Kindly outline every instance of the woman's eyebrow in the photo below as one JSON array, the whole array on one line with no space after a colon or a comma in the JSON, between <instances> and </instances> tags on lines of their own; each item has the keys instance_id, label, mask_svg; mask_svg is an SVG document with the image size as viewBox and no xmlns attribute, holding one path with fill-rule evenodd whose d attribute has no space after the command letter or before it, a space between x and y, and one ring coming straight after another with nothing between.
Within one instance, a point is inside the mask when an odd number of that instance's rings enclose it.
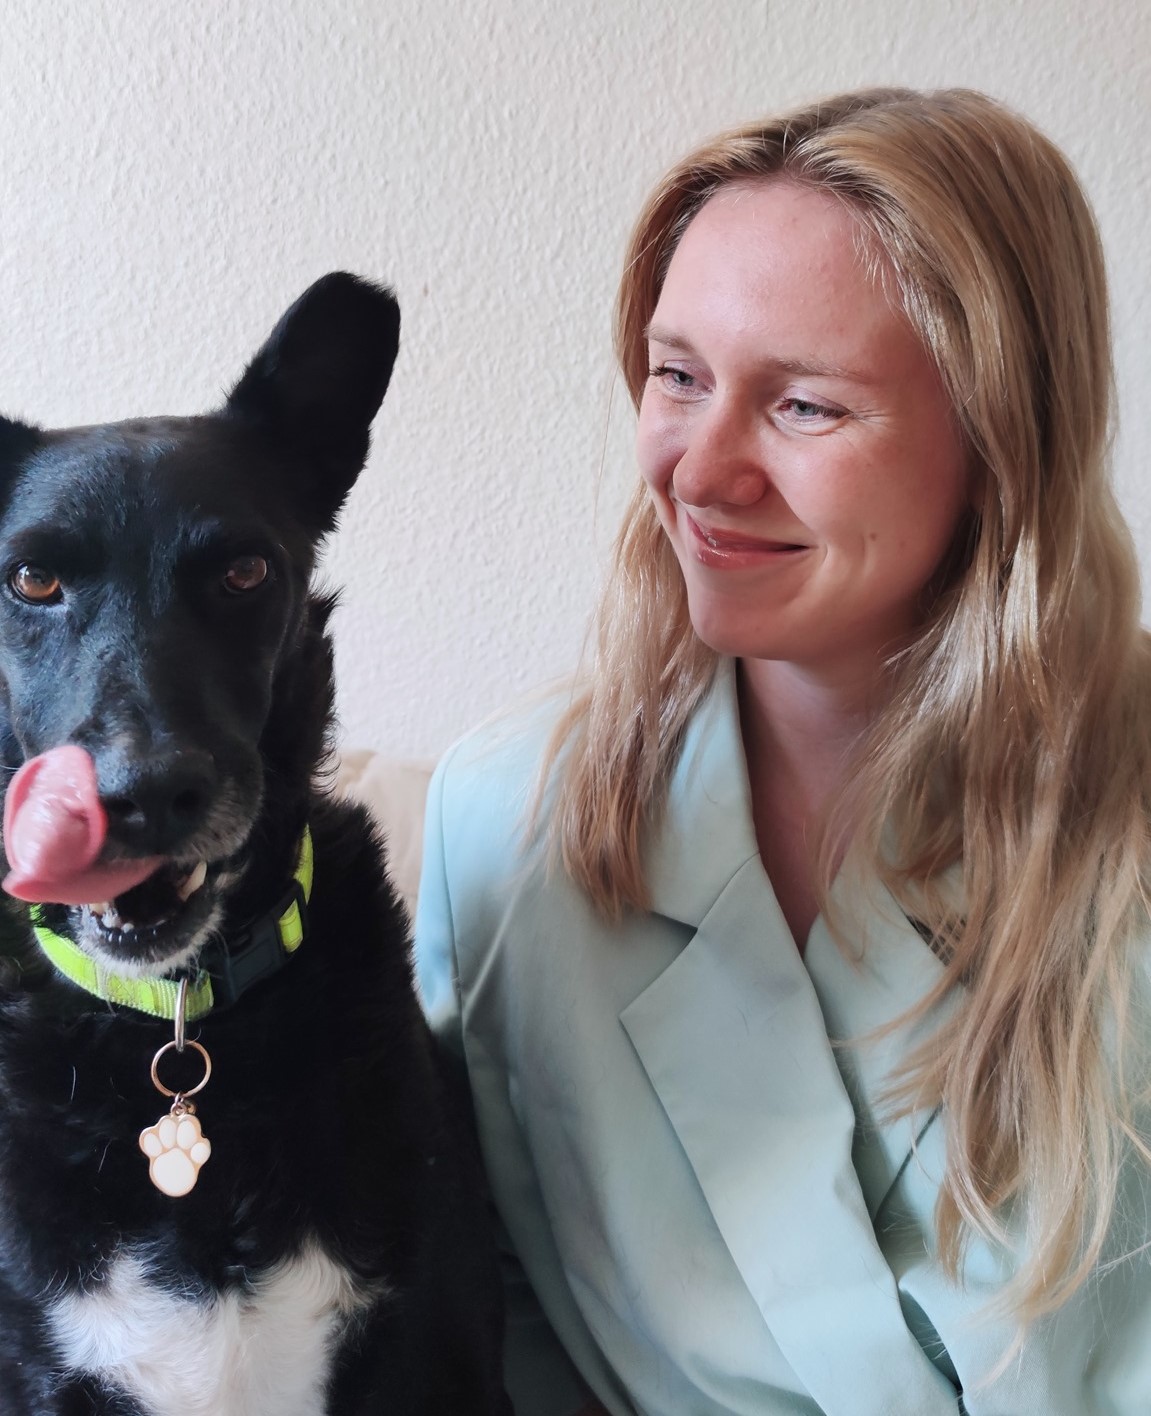
<instances>
[{"instance_id":1,"label":"woman's eyebrow","mask_svg":"<svg viewBox=\"0 0 1151 1416\"><path fill-rule=\"evenodd\" d=\"M874 382L874 378L831 362L813 358L788 358L769 356L763 360L764 365L797 377L823 377L834 378L858 384L869 384ZM666 348L688 354L697 352L689 340L663 327L652 324L645 329L645 338Z\"/></svg>"},{"instance_id":2,"label":"woman's eyebrow","mask_svg":"<svg viewBox=\"0 0 1151 1416\"><path fill-rule=\"evenodd\" d=\"M802 377L828 377L858 383L872 383L874 379L844 366L818 359L798 359L777 358L767 361L788 373Z\"/></svg>"},{"instance_id":3,"label":"woman's eyebrow","mask_svg":"<svg viewBox=\"0 0 1151 1416\"><path fill-rule=\"evenodd\" d=\"M682 352L693 353L694 349L690 342L666 329L650 323L645 329L644 334L645 340L658 343L668 348L676 349Z\"/></svg>"}]
</instances>

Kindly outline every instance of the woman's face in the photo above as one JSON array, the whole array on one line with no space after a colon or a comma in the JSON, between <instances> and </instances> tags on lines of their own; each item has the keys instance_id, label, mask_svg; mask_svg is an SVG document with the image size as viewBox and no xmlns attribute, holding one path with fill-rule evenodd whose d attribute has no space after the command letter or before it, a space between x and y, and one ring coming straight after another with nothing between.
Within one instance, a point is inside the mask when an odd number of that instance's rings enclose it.
<instances>
[{"instance_id":1,"label":"woman's face","mask_svg":"<svg viewBox=\"0 0 1151 1416\"><path fill-rule=\"evenodd\" d=\"M722 653L792 662L826 675L873 673L878 656L897 645L917 623L921 593L951 544L968 499L968 464L935 368L910 326L867 275L856 253L851 215L834 199L788 182L762 182L726 186L690 222L673 256L649 331L650 369L639 415L638 453L641 470L685 577L692 623L703 641Z\"/></svg>"}]
</instances>

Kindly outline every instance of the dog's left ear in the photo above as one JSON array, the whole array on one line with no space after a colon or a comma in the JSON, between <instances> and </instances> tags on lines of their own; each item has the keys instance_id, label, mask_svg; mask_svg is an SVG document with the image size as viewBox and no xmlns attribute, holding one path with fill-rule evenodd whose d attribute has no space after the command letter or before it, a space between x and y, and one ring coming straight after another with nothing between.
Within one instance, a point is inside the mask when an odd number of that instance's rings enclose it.
<instances>
[{"instance_id":1,"label":"dog's left ear","mask_svg":"<svg viewBox=\"0 0 1151 1416\"><path fill-rule=\"evenodd\" d=\"M39 428L21 421L0 416L0 467L6 471L8 467L17 464L26 457L39 445L41 436Z\"/></svg>"},{"instance_id":2,"label":"dog's left ear","mask_svg":"<svg viewBox=\"0 0 1151 1416\"><path fill-rule=\"evenodd\" d=\"M344 272L334 272L319 279L287 310L228 397L225 413L259 425L310 465L307 485L299 487L304 512L317 535L331 531L344 500L362 468L368 452L370 426L387 389L398 349L400 320L399 306L391 291Z\"/></svg>"}]
</instances>

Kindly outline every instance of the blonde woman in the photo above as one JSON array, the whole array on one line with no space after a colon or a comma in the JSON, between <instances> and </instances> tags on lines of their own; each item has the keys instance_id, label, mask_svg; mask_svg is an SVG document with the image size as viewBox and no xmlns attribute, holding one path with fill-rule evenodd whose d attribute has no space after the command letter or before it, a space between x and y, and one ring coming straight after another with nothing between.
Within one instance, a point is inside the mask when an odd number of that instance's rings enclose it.
<instances>
[{"instance_id":1,"label":"blonde woman","mask_svg":"<svg viewBox=\"0 0 1151 1416\"><path fill-rule=\"evenodd\" d=\"M512 1375L526 1416L577 1411L590 1392L616 1415L1073 1416L1151 1412L1151 1182L1147 1114L1150 681L1133 552L1106 477L1111 378L1106 287L1094 220L1065 158L1027 122L979 93L852 93L721 137L670 171L640 214L618 298L618 359L638 411L639 486L620 537L592 671L571 698L462 743L444 761L433 785L417 933L421 980L432 1021L467 1069L495 1203L542 1311L580 1378L545 1366L543 1321L511 1309Z\"/></svg>"}]
</instances>

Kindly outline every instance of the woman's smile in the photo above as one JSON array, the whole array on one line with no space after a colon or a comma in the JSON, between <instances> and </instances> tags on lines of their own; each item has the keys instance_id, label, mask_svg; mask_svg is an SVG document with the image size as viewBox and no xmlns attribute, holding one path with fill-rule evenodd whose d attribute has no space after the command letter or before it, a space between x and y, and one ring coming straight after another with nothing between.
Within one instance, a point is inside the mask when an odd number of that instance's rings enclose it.
<instances>
[{"instance_id":1,"label":"woman's smile","mask_svg":"<svg viewBox=\"0 0 1151 1416\"><path fill-rule=\"evenodd\" d=\"M732 569L763 566L792 559L811 548L793 541L755 536L728 528L705 524L681 507L680 514L692 539L692 549L697 559L703 564L722 569Z\"/></svg>"}]
</instances>

